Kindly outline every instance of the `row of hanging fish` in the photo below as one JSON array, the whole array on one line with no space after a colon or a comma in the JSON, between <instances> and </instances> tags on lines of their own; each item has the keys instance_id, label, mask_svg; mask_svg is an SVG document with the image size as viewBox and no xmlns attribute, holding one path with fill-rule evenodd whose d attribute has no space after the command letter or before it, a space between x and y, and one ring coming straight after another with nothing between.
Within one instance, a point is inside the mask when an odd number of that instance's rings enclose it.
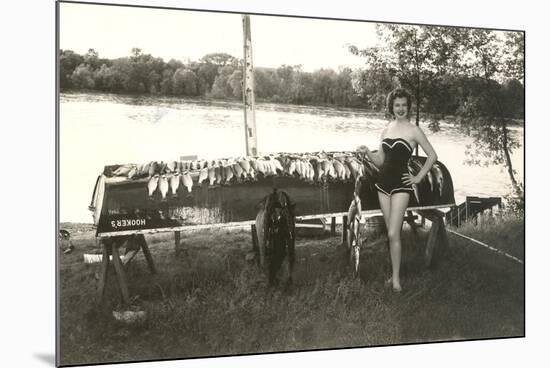
<instances>
[{"instance_id":1,"label":"row of hanging fish","mask_svg":"<svg viewBox=\"0 0 550 368\"><path fill-rule=\"evenodd\" d=\"M436 161L432 167L427 173L420 185L426 181L431 193L438 193L441 198L443 197L443 193L445 184L444 174L442 169ZM408 163L408 167L409 171L412 175L416 175L422 170L423 164L417 161L413 158L411 158ZM420 203L420 197L419 193L418 186L413 186L414 190L414 194L416 198L418 203Z\"/></svg>"},{"instance_id":2,"label":"row of hanging fish","mask_svg":"<svg viewBox=\"0 0 550 368\"><path fill-rule=\"evenodd\" d=\"M137 179L148 178L147 188L150 198L157 190L165 200L168 195L175 197L178 191L185 187L190 194L194 185L202 185L206 182L210 185L229 185L236 182L254 181L261 177L280 176L292 176L311 183L321 183L329 181L353 181L358 177L363 177L372 188L378 174L378 168L369 160L362 155L354 152L319 152L300 154L282 154L259 157L246 157L215 160L197 160L162 162L153 161L142 165L130 164L121 166L112 172L112 176L126 177L130 179ZM442 169L435 163L425 178L432 193L438 192L443 197L444 178ZM421 170L422 164L413 158L409 162L409 170L414 176ZM419 201L418 190L415 186L415 195ZM198 177L195 184L192 177Z\"/></svg>"},{"instance_id":3,"label":"row of hanging fish","mask_svg":"<svg viewBox=\"0 0 550 368\"><path fill-rule=\"evenodd\" d=\"M193 190L193 177L198 176L197 184L200 185L206 181L210 185L230 184L235 182L254 181L261 177L280 176L292 176L311 183L333 181L350 181L366 173L370 177L377 175L378 169L369 161L355 153L320 153L294 154L282 154L260 157L246 157L217 160L171 161L167 163L154 161L146 164L138 165L134 164L122 165L112 172L111 176L125 177L132 179L148 178L148 192L150 197L158 190L164 200L168 194L176 197L179 187L185 187L189 193Z\"/></svg>"}]
</instances>

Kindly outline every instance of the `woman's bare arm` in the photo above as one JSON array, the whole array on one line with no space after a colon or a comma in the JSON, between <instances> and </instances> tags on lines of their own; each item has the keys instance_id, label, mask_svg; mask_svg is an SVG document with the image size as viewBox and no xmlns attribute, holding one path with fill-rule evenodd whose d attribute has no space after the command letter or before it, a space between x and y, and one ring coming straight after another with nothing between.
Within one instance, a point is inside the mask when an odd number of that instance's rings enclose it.
<instances>
[{"instance_id":1,"label":"woman's bare arm","mask_svg":"<svg viewBox=\"0 0 550 368\"><path fill-rule=\"evenodd\" d=\"M433 164L437 161L438 157L434 149L423 132L419 127L414 128L414 138L416 141L422 148L427 155L426 161L422 168L416 176L417 182L421 181L432 167Z\"/></svg>"},{"instance_id":2,"label":"woman's bare arm","mask_svg":"<svg viewBox=\"0 0 550 368\"><path fill-rule=\"evenodd\" d=\"M360 152L365 153L370 160L378 167L381 167L384 161L385 157L385 156L382 145L382 139L381 137L381 142L379 148L377 152L373 152L369 150L369 148L364 145L359 146L357 149ZM382 134L382 138L384 136L385 130Z\"/></svg>"}]
</instances>

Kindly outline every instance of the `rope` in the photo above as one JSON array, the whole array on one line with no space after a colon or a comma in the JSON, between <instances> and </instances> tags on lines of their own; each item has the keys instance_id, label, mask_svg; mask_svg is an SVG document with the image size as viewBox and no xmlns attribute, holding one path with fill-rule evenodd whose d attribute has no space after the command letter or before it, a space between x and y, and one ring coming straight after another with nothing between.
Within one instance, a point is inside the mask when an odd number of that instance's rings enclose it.
<instances>
[{"instance_id":1,"label":"rope","mask_svg":"<svg viewBox=\"0 0 550 368\"><path fill-rule=\"evenodd\" d=\"M524 264L524 262L516 257L513 256L501 250L495 248L489 245L477 240L464 235L450 229L447 229L447 231L458 236L462 237L475 243L481 245L506 257L511 259L516 262L522 264Z\"/></svg>"}]
</instances>

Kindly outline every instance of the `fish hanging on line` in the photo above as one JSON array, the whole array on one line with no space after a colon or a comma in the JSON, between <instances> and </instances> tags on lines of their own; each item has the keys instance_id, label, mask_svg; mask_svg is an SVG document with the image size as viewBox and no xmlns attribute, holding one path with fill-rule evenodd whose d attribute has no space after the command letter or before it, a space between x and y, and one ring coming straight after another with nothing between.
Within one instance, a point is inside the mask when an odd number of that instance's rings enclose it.
<instances>
[{"instance_id":1,"label":"fish hanging on line","mask_svg":"<svg viewBox=\"0 0 550 368\"><path fill-rule=\"evenodd\" d=\"M418 185L417 184L413 184L412 186L414 194L415 197L418 204L420 204L420 198L419 194ZM415 174L414 173L413 160L409 160L409 162L407 163L409 174L414 176Z\"/></svg>"},{"instance_id":2,"label":"fish hanging on line","mask_svg":"<svg viewBox=\"0 0 550 368\"><path fill-rule=\"evenodd\" d=\"M265 161L261 159L257 159L259 160L256 160L257 170L259 172L264 176L268 176L270 171L270 169Z\"/></svg>"},{"instance_id":3,"label":"fish hanging on line","mask_svg":"<svg viewBox=\"0 0 550 368\"><path fill-rule=\"evenodd\" d=\"M325 174L323 169L323 165L321 161L319 160L317 160L316 165L316 171L317 177L316 175L316 180L320 182Z\"/></svg>"},{"instance_id":4,"label":"fish hanging on line","mask_svg":"<svg viewBox=\"0 0 550 368\"><path fill-rule=\"evenodd\" d=\"M131 179L137 176L138 171L138 167L136 167L138 166L134 167L129 171L128 176L127 174L128 179Z\"/></svg>"},{"instance_id":5,"label":"fish hanging on line","mask_svg":"<svg viewBox=\"0 0 550 368\"><path fill-rule=\"evenodd\" d=\"M329 164L328 168L329 168L328 172L328 176L333 179L337 179L338 177L336 171L334 167L334 160L332 159L330 159L328 160Z\"/></svg>"},{"instance_id":6,"label":"fish hanging on line","mask_svg":"<svg viewBox=\"0 0 550 368\"><path fill-rule=\"evenodd\" d=\"M251 171L251 167L249 161L245 159L239 159L237 162L240 166L242 169L244 173L244 177L248 176L252 178Z\"/></svg>"},{"instance_id":7,"label":"fish hanging on line","mask_svg":"<svg viewBox=\"0 0 550 368\"><path fill-rule=\"evenodd\" d=\"M277 171L281 173L284 171L283 167L280 161L276 158L272 156L271 156L269 160L270 161L273 163L274 168L273 172L274 171L276 175L277 173Z\"/></svg>"},{"instance_id":8,"label":"fish hanging on line","mask_svg":"<svg viewBox=\"0 0 550 368\"><path fill-rule=\"evenodd\" d=\"M345 157L341 156L343 157L336 157L335 161L338 161L342 166L344 170L344 174L343 179L346 180L346 181L351 179L351 171L346 163Z\"/></svg>"},{"instance_id":9,"label":"fish hanging on line","mask_svg":"<svg viewBox=\"0 0 550 368\"><path fill-rule=\"evenodd\" d=\"M135 168L136 166L137 165L129 164L127 165L123 165L116 169L113 173L114 176L127 176L131 170Z\"/></svg>"},{"instance_id":10,"label":"fish hanging on line","mask_svg":"<svg viewBox=\"0 0 550 368\"><path fill-rule=\"evenodd\" d=\"M287 169L290 161L290 158L288 156L284 155L281 154L277 159L279 160L283 168L283 169ZM282 170L285 172L287 171Z\"/></svg>"},{"instance_id":11,"label":"fish hanging on line","mask_svg":"<svg viewBox=\"0 0 550 368\"><path fill-rule=\"evenodd\" d=\"M227 185L234 176L233 171L230 165L229 164L223 168L224 170L225 185L226 183Z\"/></svg>"},{"instance_id":12,"label":"fish hanging on line","mask_svg":"<svg viewBox=\"0 0 550 368\"><path fill-rule=\"evenodd\" d=\"M257 164L257 159L252 157L249 157L248 160L250 164L250 165L254 171L259 172L258 163Z\"/></svg>"},{"instance_id":13,"label":"fish hanging on line","mask_svg":"<svg viewBox=\"0 0 550 368\"><path fill-rule=\"evenodd\" d=\"M301 159L297 159L296 164L296 171L301 179L304 179L306 176L306 166L304 160L300 158Z\"/></svg>"},{"instance_id":14,"label":"fish hanging on line","mask_svg":"<svg viewBox=\"0 0 550 368\"><path fill-rule=\"evenodd\" d=\"M288 165L288 169L287 171L288 175L293 176L296 171L296 160L292 160Z\"/></svg>"},{"instance_id":15,"label":"fish hanging on line","mask_svg":"<svg viewBox=\"0 0 550 368\"><path fill-rule=\"evenodd\" d=\"M148 194L149 198L152 198L153 194L156 190L158 185L159 177L158 173L157 175L152 176L149 180L147 186L148 190Z\"/></svg>"},{"instance_id":16,"label":"fish hanging on line","mask_svg":"<svg viewBox=\"0 0 550 368\"><path fill-rule=\"evenodd\" d=\"M268 159L267 159L263 161L263 162L266 168L267 175L271 176L276 175L276 168L275 164L272 160Z\"/></svg>"},{"instance_id":17,"label":"fish hanging on line","mask_svg":"<svg viewBox=\"0 0 550 368\"><path fill-rule=\"evenodd\" d=\"M142 164L138 166L138 170L137 175L139 177L143 177L148 176L149 170L149 163L145 163L147 164Z\"/></svg>"},{"instance_id":18,"label":"fish hanging on line","mask_svg":"<svg viewBox=\"0 0 550 368\"><path fill-rule=\"evenodd\" d=\"M330 175L332 165L329 161L329 160L325 158L325 159L322 160L322 165L323 171L325 175L325 177L327 180Z\"/></svg>"},{"instance_id":19,"label":"fish hanging on line","mask_svg":"<svg viewBox=\"0 0 550 368\"><path fill-rule=\"evenodd\" d=\"M223 167L219 165L218 165L214 167L215 171L215 183L219 185L221 185L223 181Z\"/></svg>"},{"instance_id":20,"label":"fish hanging on line","mask_svg":"<svg viewBox=\"0 0 550 368\"><path fill-rule=\"evenodd\" d=\"M161 163L159 165L158 173L161 174L166 174L167 172L167 163L164 163L162 160Z\"/></svg>"},{"instance_id":21,"label":"fish hanging on line","mask_svg":"<svg viewBox=\"0 0 550 368\"><path fill-rule=\"evenodd\" d=\"M193 182L192 178L188 170L181 176L182 183L187 189L190 194L192 192Z\"/></svg>"},{"instance_id":22,"label":"fish hanging on line","mask_svg":"<svg viewBox=\"0 0 550 368\"><path fill-rule=\"evenodd\" d=\"M177 191L179 187L180 181L180 174L178 173L174 173L176 174L171 175L169 179L169 185L171 190L172 196L173 197L177 197Z\"/></svg>"},{"instance_id":23,"label":"fish hanging on line","mask_svg":"<svg viewBox=\"0 0 550 368\"><path fill-rule=\"evenodd\" d=\"M433 166L433 167L435 174L435 182L438 184L440 196L443 197L443 191L445 182L444 180L444 176L442 170L436 162Z\"/></svg>"},{"instance_id":24,"label":"fish hanging on line","mask_svg":"<svg viewBox=\"0 0 550 368\"><path fill-rule=\"evenodd\" d=\"M216 169L214 165L213 165L208 168L208 175L209 185L212 186L216 180Z\"/></svg>"},{"instance_id":25,"label":"fish hanging on line","mask_svg":"<svg viewBox=\"0 0 550 368\"><path fill-rule=\"evenodd\" d=\"M309 161L305 159L302 160L302 165L304 169L304 179L309 181L310 179L311 173L311 169Z\"/></svg>"},{"instance_id":26,"label":"fish hanging on line","mask_svg":"<svg viewBox=\"0 0 550 368\"><path fill-rule=\"evenodd\" d=\"M315 179L315 170L312 163L308 161L305 163L308 165L309 169L309 174L308 179L313 183Z\"/></svg>"},{"instance_id":27,"label":"fish hanging on line","mask_svg":"<svg viewBox=\"0 0 550 368\"><path fill-rule=\"evenodd\" d=\"M434 179L431 170L429 170L426 175L427 178L430 185L430 190L433 194L434 188Z\"/></svg>"},{"instance_id":28,"label":"fish hanging on line","mask_svg":"<svg viewBox=\"0 0 550 368\"><path fill-rule=\"evenodd\" d=\"M169 185L166 175L161 175L159 179L158 186L159 190L161 194L162 200L166 200L166 194L168 193Z\"/></svg>"},{"instance_id":29,"label":"fish hanging on line","mask_svg":"<svg viewBox=\"0 0 550 368\"><path fill-rule=\"evenodd\" d=\"M208 168L205 167L200 170L198 180L199 185L203 183L202 182L208 178Z\"/></svg>"},{"instance_id":30,"label":"fish hanging on line","mask_svg":"<svg viewBox=\"0 0 550 368\"><path fill-rule=\"evenodd\" d=\"M418 204L420 204L420 198L419 193L418 186L417 184L413 184L412 186L415 197Z\"/></svg>"},{"instance_id":31,"label":"fish hanging on line","mask_svg":"<svg viewBox=\"0 0 550 368\"><path fill-rule=\"evenodd\" d=\"M149 165L148 177L150 178L157 174L158 174L158 169L159 167L157 162L155 161L151 161Z\"/></svg>"},{"instance_id":32,"label":"fish hanging on line","mask_svg":"<svg viewBox=\"0 0 550 368\"><path fill-rule=\"evenodd\" d=\"M168 161L166 168L166 172L168 173L172 173L176 171L177 167L177 162L175 161Z\"/></svg>"},{"instance_id":33,"label":"fish hanging on line","mask_svg":"<svg viewBox=\"0 0 550 368\"><path fill-rule=\"evenodd\" d=\"M336 173L337 178L340 179L345 179L345 175L346 173L344 167L344 166L340 161L336 160L333 161L333 166Z\"/></svg>"},{"instance_id":34,"label":"fish hanging on line","mask_svg":"<svg viewBox=\"0 0 550 368\"><path fill-rule=\"evenodd\" d=\"M243 168L241 166L238 162L236 162L231 165L231 167L232 169L237 181L240 182L241 178L241 177L245 177Z\"/></svg>"},{"instance_id":35,"label":"fish hanging on line","mask_svg":"<svg viewBox=\"0 0 550 368\"><path fill-rule=\"evenodd\" d=\"M354 180L361 176L361 170L358 163L354 160L351 158L347 158L346 161L346 163L348 167L349 168Z\"/></svg>"}]
</instances>

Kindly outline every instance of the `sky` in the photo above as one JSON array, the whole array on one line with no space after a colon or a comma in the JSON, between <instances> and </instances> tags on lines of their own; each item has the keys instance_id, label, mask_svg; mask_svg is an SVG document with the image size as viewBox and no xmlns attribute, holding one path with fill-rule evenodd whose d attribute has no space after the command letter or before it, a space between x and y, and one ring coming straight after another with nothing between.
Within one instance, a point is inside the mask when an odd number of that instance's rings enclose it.
<instances>
[{"instance_id":1,"label":"sky","mask_svg":"<svg viewBox=\"0 0 550 368\"><path fill-rule=\"evenodd\" d=\"M100 57L112 59L129 55L133 47L141 48L143 52L168 61L172 58L183 61L196 61L208 53L224 52L239 58L243 58L243 32L241 15L237 14L96 5L60 3L60 48L83 54L92 48L98 52ZM284 64L291 65L301 65L304 71L313 71L321 68L358 67L364 63L362 58L351 54L346 46L350 44L362 48L376 44L375 23L269 16L261 16L251 15L251 23L253 58L253 64L258 67L278 67Z\"/></svg>"}]
</instances>

